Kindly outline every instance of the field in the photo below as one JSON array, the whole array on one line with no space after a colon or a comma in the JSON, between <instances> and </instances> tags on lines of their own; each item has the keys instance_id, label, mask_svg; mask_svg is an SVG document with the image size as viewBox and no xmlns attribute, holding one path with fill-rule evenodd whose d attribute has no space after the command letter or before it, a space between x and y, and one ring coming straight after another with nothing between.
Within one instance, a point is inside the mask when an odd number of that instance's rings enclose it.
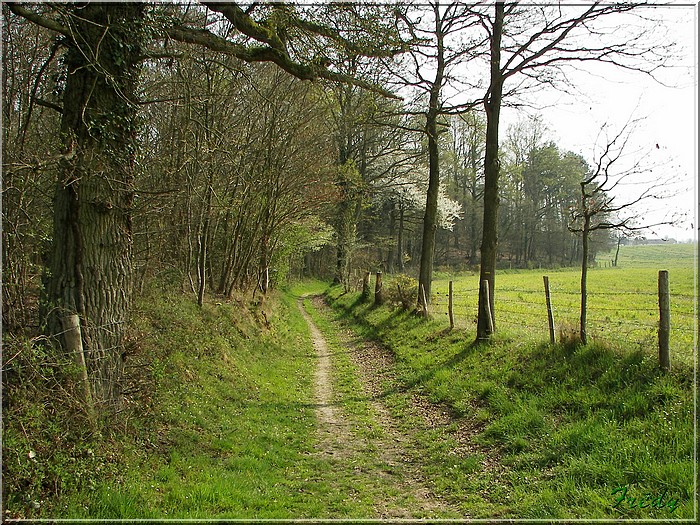
<instances>
[{"instance_id":1,"label":"field","mask_svg":"<svg viewBox=\"0 0 700 525\"><path fill-rule=\"evenodd\" d=\"M474 344L474 275L440 275L435 298L442 301L449 277L456 281L458 330L449 330L436 302L431 321L390 305L379 308L338 286L326 289L327 306L301 297L326 290L324 283L306 283L257 303L210 301L199 309L191 296L168 295L155 288L139 300L134 318L139 343L128 363L129 383L136 387L116 425L94 433L65 392L51 388L63 368L26 347L14 361L10 380L26 379L6 397L3 439L4 518L79 519L354 519L383 517L501 519L692 519L697 516L695 472L695 391L691 336L681 347L681 320L693 313L693 281L691 248L667 259L674 297L672 372L663 374L656 363L653 335L645 344L615 343L611 333L599 331L590 345L548 344L539 271L505 272L498 275L498 333L491 344ZM591 270L591 310L619 319L653 306L659 246L626 249L619 268ZM344 435L329 449L315 394L319 359L300 308L301 303L327 340L332 400ZM564 298L571 298L571 319L575 318L576 270L549 272L559 321L563 318ZM644 497L664 504L643 507ZM386 354L371 354L366 348L381 348Z\"/></svg>"},{"instance_id":2,"label":"field","mask_svg":"<svg viewBox=\"0 0 700 525\"><path fill-rule=\"evenodd\" d=\"M591 318L611 321L592 323L594 337L588 345L549 343L541 271L500 272L496 279L497 334L490 344L475 344L476 275L442 273L433 284L432 320L426 320L394 306L375 307L372 301L363 302L359 293L345 293L337 286L327 294L338 315L363 336L378 340L395 355L397 378L387 383L385 401L397 417L405 417L406 398L417 395L443 407L453 418L445 435L415 433L423 443L425 461L436 468L430 473L446 500L460 502L464 514L473 518L561 520L697 519L697 487L695 481L693 329L694 246L643 246L623 248L618 268L595 268L589 273ZM667 375L659 370L655 338L657 269L669 269L672 295L672 371ZM577 319L577 270L549 271L558 326ZM454 279L457 329L448 329L446 295L449 279ZM665 507L649 506L651 499L667 502ZM454 450L445 445L451 438L460 445ZM384 287L395 285L387 279Z\"/></svg>"},{"instance_id":3,"label":"field","mask_svg":"<svg viewBox=\"0 0 700 525\"><path fill-rule=\"evenodd\" d=\"M588 270L588 330L590 339L653 353L657 351L658 303L658 270L669 269L671 296L671 345L672 361L692 366L695 341L695 275L694 271L696 244L621 246L617 268L610 265L614 252L598 255L598 266ZM549 337L543 281L544 274L549 276L552 303L557 332L565 335L577 329L580 303L580 269L569 268L558 270L507 270L499 272L496 277L496 312L495 319L497 330L519 338L544 341ZM476 326L478 274L452 274L444 272L438 274L433 284L433 300L431 314L448 324L448 282L454 280L454 314L457 327L475 331Z\"/></svg>"}]
</instances>

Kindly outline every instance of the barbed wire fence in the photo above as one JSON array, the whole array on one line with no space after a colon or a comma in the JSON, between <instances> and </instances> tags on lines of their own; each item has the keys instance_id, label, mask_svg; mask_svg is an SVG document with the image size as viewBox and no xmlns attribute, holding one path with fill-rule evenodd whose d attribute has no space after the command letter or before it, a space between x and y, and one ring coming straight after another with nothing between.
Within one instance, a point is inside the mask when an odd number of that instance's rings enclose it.
<instances>
[{"instance_id":1,"label":"barbed wire fence","mask_svg":"<svg viewBox=\"0 0 700 525\"><path fill-rule=\"evenodd\" d=\"M591 340L609 342L647 350L655 350L661 344L659 331L663 316L659 293L650 291L612 291L605 292L587 292L587 331ZM496 290L495 305L495 327L512 332L522 333L529 338L545 340L549 337L554 338L549 326L545 286L539 289L529 288L501 287ZM689 294L671 293L668 314L671 320L670 337L675 355L687 362L691 362L696 342L697 318L694 295ZM477 320L478 287L469 287L452 293L451 300L449 290L439 289L434 291L429 313L435 318L448 318L450 301L456 327L462 329L475 329ZM555 284L549 291L552 304L552 313L557 340L579 333L580 291L563 288ZM634 297L634 303L628 300L629 296Z\"/></svg>"}]
</instances>

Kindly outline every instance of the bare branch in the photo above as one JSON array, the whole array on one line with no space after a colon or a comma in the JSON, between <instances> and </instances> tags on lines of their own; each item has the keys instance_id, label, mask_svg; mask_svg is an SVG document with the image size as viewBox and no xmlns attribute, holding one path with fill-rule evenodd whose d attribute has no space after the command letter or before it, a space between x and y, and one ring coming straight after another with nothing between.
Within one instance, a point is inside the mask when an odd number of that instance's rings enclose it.
<instances>
[{"instance_id":1,"label":"bare branch","mask_svg":"<svg viewBox=\"0 0 700 525\"><path fill-rule=\"evenodd\" d=\"M58 22L40 15L26 8L20 4L12 2L7 2L6 4L11 12L28 20L40 26L59 33L62 34L72 40L74 36L68 27L64 26Z\"/></svg>"}]
</instances>

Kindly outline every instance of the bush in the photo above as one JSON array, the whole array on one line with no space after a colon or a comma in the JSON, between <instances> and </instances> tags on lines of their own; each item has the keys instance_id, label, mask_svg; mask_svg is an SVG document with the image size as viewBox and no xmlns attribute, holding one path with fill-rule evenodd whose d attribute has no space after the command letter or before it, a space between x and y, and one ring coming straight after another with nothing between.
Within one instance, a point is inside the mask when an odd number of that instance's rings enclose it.
<instances>
[{"instance_id":1,"label":"bush","mask_svg":"<svg viewBox=\"0 0 700 525\"><path fill-rule=\"evenodd\" d=\"M418 291L418 281L410 276L403 274L398 274L393 276L385 286L384 291L385 300L390 304L400 306L405 310L409 310L414 307Z\"/></svg>"}]
</instances>

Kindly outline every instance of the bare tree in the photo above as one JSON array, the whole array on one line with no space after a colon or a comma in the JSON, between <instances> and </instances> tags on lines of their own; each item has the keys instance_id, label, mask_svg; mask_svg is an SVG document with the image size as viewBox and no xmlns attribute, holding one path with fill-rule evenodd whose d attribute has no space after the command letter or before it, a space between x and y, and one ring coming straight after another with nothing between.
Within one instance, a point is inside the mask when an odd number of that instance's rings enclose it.
<instances>
[{"instance_id":1,"label":"bare tree","mask_svg":"<svg viewBox=\"0 0 700 525\"><path fill-rule=\"evenodd\" d=\"M427 138L428 178L419 273L418 304L422 299L421 287L426 299L430 302L435 243L438 221L438 204L440 183L439 134L445 131L447 124L445 116L462 113L476 106L478 102L450 102L451 96L445 94L445 88L449 86L456 91L466 83L458 75L457 68L477 53L483 43L483 38L471 30L479 20L472 15L469 7L459 2L444 4L429 1L426 9L410 9L402 16L415 44L411 52L405 56L402 70L393 70L400 83L411 88L418 94L415 106L423 105L425 109L411 111L412 114L423 116L425 124L421 130Z\"/></svg>"},{"instance_id":2,"label":"bare tree","mask_svg":"<svg viewBox=\"0 0 700 525\"><path fill-rule=\"evenodd\" d=\"M481 19L481 24L488 37L490 53L488 89L483 99L487 120L485 165L483 233L481 247L481 261L480 282L487 281L490 309L485 308L485 295L480 293L477 329L477 341L491 338L490 327L496 325L486 317L488 311L495 315L495 280L498 239L499 178L500 174L499 149L499 125L501 107L504 102L532 88L548 85L561 89L573 89L566 76L567 68L575 68L586 62L596 62L653 75L667 65L673 54L673 40L665 40L658 24L652 37L648 31L651 22L647 17L650 13L643 8L654 8L637 4L594 4L579 6L521 6L516 3L495 2L492 13L479 7L474 8L473 13ZM618 26L607 26L601 23L614 17L622 23Z\"/></svg>"},{"instance_id":3,"label":"bare tree","mask_svg":"<svg viewBox=\"0 0 700 525\"><path fill-rule=\"evenodd\" d=\"M571 220L570 231L580 234L582 242L580 293L581 292L579 329L581 342L587 344L587 279L589 262L589 243L592 232L612 230L628 233L663 225L674 224L675 218L665 218L650 222L648 212L640 206L646 201L656 200L671 196L673 189L673 184L669 177L659 176L658 172L662 165L654 160L654 148L640 149L630 152L630 141L639 120L629 122L614 136L605 140L601 149L596 154L595 166L580 183L580 200L578 206L571 209ZM624 189L625 197L620 196L619 192Z\"/></svg>"}]
</instances>

